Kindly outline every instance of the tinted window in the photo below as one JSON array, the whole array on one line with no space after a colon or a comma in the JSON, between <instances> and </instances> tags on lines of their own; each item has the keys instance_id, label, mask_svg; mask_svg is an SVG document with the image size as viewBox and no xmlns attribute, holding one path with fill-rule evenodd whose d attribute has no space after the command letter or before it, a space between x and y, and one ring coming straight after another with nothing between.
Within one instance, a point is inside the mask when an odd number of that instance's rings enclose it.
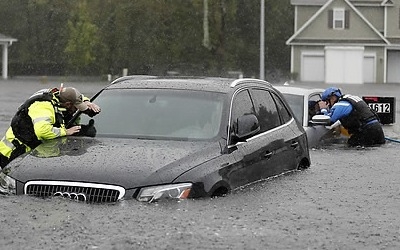
<instances>
[{"instance_id":1,"label":"tinted window","mask_svg":"<svg viewBox=\"0 0 400 250\"><path fill-rule=\"evenodd\" d=\"M125 137L142 138L183 139L187 140L194 139L210 139L216 137L219 132L222 114L223 94L203 91L165 90L157 89L137 90L128 89L118 90L105 90L94 102L101 107L102 112L93 118L95 127L97 131L97 136ZM81 115L82 124L87 124L89 118L85 115Z\"/></svg>"},{"instance_id":2,"label":"tinted window","mask_svg":"<svg viewBox=\"0 0 400 250\"><path fill-rule=\"evenodd\" d=\"M232 110L232 123L235 128L237 121L237 119L240 117L246 114L255 114L254 107L252 102L248 91L244 90L236 94L233 99Z\"/></svg>"},{"instance_id":3,"label":"tinted window","mask_svg":"<svg viewBox=\"0 0 400 250\"><path fill-rule=\"evenodd\" d=\"M288 122L290 121L292 117L290 113L287 108L282 101L277 95L273 93L274 94L272 94L274 98L283 124Z\"/></svg>"},{"instance_id":4,"label":"tinted window","mask_svg":"<svg viewBox=\"0 0 400 250\"><path fill-rule=\"evenodd\" d=\"M304 110L304 98L302 95L298 95L283 93L285 99L289 105L295 116L298 121L300 121L301 124L303 124Z\"/></svg>"},{"instance_id":5,"label":"tinted window","mask_svg":"<svg viewBox=\"0 0 400 250\"><path fill-rule=\"evenodd\" d=\"M256 104L256 113L259 120L261 132L267 131L280 125L280 120L275 103L269 91L262 89L252 89L252 95Z\"/></svg>"}]
</instances>

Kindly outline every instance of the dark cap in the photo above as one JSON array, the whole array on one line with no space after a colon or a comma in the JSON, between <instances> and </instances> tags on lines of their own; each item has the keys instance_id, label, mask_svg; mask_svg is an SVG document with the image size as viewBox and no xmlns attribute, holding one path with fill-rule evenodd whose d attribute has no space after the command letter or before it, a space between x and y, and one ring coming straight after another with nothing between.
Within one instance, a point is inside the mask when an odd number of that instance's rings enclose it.
<instances>
[{"instance_id":1,"label":"dark cap","mask_svg":"<svg viewBox=\"0 0 400 250\"><path fill-rule=\"evenodd\" d=\"M72 87L65 87L60 90L60 95L59 93L60 100L62 103L71 102L77 109L81 111L85 111L88 107L84 101L83 100L83 95L76 89Z\"/></svg>"}]
</instances>

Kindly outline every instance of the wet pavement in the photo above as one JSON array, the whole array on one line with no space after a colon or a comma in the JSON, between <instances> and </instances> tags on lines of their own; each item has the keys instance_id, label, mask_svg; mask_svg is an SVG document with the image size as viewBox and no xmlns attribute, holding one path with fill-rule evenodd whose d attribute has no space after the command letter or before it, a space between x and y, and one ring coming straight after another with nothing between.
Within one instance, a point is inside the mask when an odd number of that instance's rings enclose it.
<instances>
[{"instance_id":1,"label":"wet pavement","mask_svg":"<svg viewBox=\"0 0 400 250\"><path fill-rule=\"evenodd\" d=\"M310 151L312 163L311 168L305 171L296 172L261 182L236 191L224 197L213 199L207 198L177 202L163 202L155 204L146 204L131 200L111 205L90 205L58 199L45 200L29 197L0 197L1 210L0 245L5 249L198 249L400 249L400 170L399 161L400 143L389 142L381 147L361 149L349 148L342 144L333 144L325 145ZM15 110L29 95L42 88L58 87L61 80L65 82L64 86L76 87L89 96L107 84L106 82L70 82L59 79L44 81L40 79L13 79L8 81L0 80L0 133L4 133ZM393 96L397 98L397 108L400 104L400 85L342 85L343 92L360 95ZM385 136L395 139L400 139L399 124L384 126ZM396 120L400 119L398 108ZM322 84L315 87L328 87Z\"/></svg>"}]
</instances>

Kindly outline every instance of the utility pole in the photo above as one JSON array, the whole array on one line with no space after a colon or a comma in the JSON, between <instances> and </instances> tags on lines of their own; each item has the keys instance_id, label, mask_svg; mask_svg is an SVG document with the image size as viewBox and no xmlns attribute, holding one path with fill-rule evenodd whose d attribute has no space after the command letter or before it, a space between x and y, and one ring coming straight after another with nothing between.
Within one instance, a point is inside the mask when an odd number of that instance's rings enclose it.
<instances>
[{"instance_id":1,"label":"utility pole","mask_svg":"<svg viewBox=\"0 0 400 250\"><path fill-rule=\"evenodd\" d=\"M260 74L259 78L262 80L265 80L265 57L264 59L265 51L265 7L265 0L261 0L261 5L260 10L261 8L260 15Z\"/></svg>"}]
</instances>

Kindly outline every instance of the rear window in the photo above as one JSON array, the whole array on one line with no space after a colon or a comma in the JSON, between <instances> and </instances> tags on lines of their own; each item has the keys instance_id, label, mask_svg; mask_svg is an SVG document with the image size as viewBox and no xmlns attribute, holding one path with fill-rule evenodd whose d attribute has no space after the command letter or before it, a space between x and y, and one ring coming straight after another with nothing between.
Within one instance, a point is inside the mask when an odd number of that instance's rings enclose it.
<instances>
[{"instance_id":1,"label":"rear window","mask_svg":"<svg viewBox=\"0 0 400 250\"><path fill-rule=\"evenodd\" d=\"M304 108L304 97L300 95L296 95L284 93L282 93L285 99L292 110L294 114L296 119L303 124Z\"/></svg>"}]
</instances>

